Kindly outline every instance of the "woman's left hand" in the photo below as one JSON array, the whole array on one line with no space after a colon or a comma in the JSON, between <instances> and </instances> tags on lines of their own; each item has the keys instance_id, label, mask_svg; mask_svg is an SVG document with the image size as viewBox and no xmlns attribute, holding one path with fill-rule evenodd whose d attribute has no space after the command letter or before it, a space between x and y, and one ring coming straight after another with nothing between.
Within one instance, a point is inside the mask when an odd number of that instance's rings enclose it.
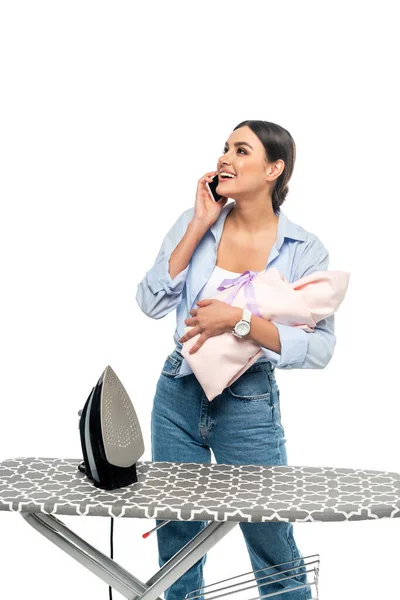
<instances>
[{"instance_id":1,"label":"woman's left hand","mask_svg":"<svg viewBox=\"0 0 400 600\"><path fill-rule=\"evenodd\" d=\"M190 311L191 318L184 320L185 324L193 328L178 340L182 343L197 335L201 334L199 338L189 352L191 354L195 353L204 343L210 337L216 336L228 331L232 331L233 326L232 323L237 316L238 308L216 299L203 299L195 303L200 307ZM235 323L241 318L236 319Z\"/></svg>"}]
</instances>

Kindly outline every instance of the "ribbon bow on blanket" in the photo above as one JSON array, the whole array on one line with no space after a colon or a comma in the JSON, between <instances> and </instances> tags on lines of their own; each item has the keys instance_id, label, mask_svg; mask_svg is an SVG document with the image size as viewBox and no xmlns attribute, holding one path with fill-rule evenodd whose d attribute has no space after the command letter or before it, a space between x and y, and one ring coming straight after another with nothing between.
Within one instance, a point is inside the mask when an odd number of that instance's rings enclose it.
<instances>
[{"instance_id":1,"label":"ribbon bow on blanket","mask_svg":"<svg viewBox=\"0 0 400 600\"><path fill-rule=\"evenodd\" d=\"M258 309L254 289L252 282L258 274L258 272L246 270L246 271L236 278L228 279L223 280L217 290L220 291L238 285L224 301L224 302L231 305L240 290L243 286L245 295L246 305L251 313L257 316L262 317Z\"/></svg>"},{"instance_id":2,"label":"ribbon bow on blanket","mask_svg":"<svg viewBox=\"0 0 400 600\"><path fill-rule=\"evenodd\" d=\"M217 289L214 298L237 307L247 307L253 315L278 323L300 328L309 333L313 332L318 322L337 311L345 296L349 282L350 273L341 271L316 271L290 284L287 280L275 267L258 273L254 271L246 271L236 278L223 280ZM189 351L199 338L200 333L183 343L182 353L202 387L207 397L211 401L238 378L263 355L261 347L249 338L238 338L228 331L219 335L208 338L196 353L189 355ZM186 327L184 333L193 328Z\"/></svg>"}]
</instances>

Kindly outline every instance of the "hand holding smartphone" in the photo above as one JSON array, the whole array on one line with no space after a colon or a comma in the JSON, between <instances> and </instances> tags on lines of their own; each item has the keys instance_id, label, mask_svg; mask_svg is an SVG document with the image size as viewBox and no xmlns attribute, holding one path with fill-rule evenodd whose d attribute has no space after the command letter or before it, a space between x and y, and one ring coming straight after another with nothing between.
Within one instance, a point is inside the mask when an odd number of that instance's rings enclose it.
<instances>
[{"instance_id":1,"label":"hand holding smartphone","mask_svg":"<svg viewBox=\"0 0 400 600\"><path fill-rule=\"evenodd\" d=\"M215 174L211 182L206 182L206 185L211 195L212 199L216 202L220 201L224 196L218 193L217 193L216 189L218 185L219 181L218 174Z\"/></svg>"},{"instance_id":2,"label":"hand holding smartphone","mask_svg":"<svg viewBox=\"0 0 400 600\"><path fill-rule=\"evenodd\" d=\"M218 185L218 180L217 171L212 171L207 173L198 180L195 207L194 220L204 226L210 227L217 219L227 201L227 197L222 196L216 192L216 188Z\"/></svg>"}]
</instances>

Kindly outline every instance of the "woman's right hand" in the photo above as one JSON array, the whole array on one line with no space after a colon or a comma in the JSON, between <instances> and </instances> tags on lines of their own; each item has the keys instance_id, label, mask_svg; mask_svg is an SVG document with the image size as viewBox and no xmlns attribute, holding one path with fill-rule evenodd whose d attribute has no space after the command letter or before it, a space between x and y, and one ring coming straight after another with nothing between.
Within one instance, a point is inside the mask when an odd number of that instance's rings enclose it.
<instances>
[{"instance_id":1,"label":"woman's right hand","mask_svg":"<svg viewBox=\"0 0 400 600\"><path fill-rule=\"evenodd\" d=\"M214 201L206 185L206 182L212 182L213 176L217 174L217 171L207 172L203 177L201 177L198 181L195 205L195 211L193 220L209 228L217 219L220 214L222 209L227 202L228 198L224 197L217 202Z\"/></svg>"}]
</instances>

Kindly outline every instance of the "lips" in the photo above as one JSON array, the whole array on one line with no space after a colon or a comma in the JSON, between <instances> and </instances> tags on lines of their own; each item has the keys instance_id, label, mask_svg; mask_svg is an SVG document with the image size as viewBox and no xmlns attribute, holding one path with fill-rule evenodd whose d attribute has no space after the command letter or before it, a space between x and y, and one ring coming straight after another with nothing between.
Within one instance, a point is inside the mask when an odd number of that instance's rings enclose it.
<instances>
[{"instance_id":1,"label":"lips","mask_svg":"<svg viewBox=\"0 0 400 600\"><path fill-rule=\"evenodd\" d=\"M219 174L218 178L220 182L221 181L226 181L234 179L236 177L235 175L232 177L224 177Z\"/></svg>"}]
</instances>

